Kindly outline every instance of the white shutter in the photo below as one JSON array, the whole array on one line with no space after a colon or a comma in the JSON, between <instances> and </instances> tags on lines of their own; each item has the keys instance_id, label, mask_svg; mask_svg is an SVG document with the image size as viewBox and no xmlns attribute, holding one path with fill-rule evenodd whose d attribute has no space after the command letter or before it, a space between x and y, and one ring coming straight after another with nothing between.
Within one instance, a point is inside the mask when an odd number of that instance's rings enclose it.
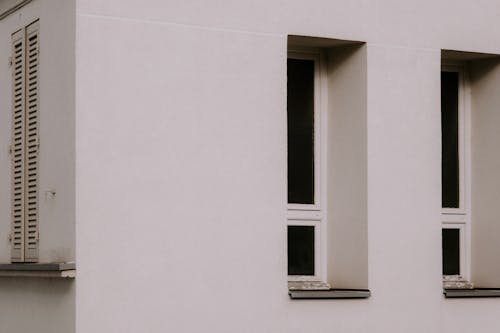
<instances>
[{"instance_id":1,"label":"white shutter","mask_svg":"<svg viewBox=\"0 0 500 333\"><path fill-rule=\"evenodd\" d=\"M25 262L36 262L38 258L38 162L39 140L39 99L38 86L39 64L39 24L36 22L26 27L26 66L25 129L25 217Z\"/></svg>"},{"instance_id":2,"label":"white shutter","mask_svg":"<svg viewBox=\"0 0 500 333\"><path fill-rule=\"evenodd\" d=\"M39 97L38 86L39 64L39 24L36 22L12 35L12 82L13 86L12 93L12 141L11 145L12 161L11 169L12 177L12 199L11 262L38 262L38 165L39 137Z\"/></svg>"},{"instance_id":3,"label":"white shutter","mask_svg":"<svg viewBox=\"0 0 500 333\"><path fill-rule=\"evenodd\" d=\"M11 157L12 162L11 167L11 212L12 216L11 239L11 258L12 262L20 262L24 261L24 248L25 238L24 223L24 192L25 176L24 172L25 150L25 53L25 31L22 29L12 35L12 128Z\"/></svg>"}]
</instances>

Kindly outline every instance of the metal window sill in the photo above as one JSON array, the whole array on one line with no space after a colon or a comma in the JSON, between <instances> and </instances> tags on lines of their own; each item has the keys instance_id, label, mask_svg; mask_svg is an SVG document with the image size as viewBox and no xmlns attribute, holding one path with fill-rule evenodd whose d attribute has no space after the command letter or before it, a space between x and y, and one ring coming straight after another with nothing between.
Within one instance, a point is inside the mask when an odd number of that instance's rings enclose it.
<instances>
[{"instance_id":1,"label":"metal window sill","mask_svg":"<svg viewBox=\"0 0 500 333\"><path fill-rule=\"evenodd\" d=\"M330 289L328 290L289 290L289 295L291 299L363 299L370 298L371 294L370 290L366 289Z\"/></svg>"},{"instance_id":2,"label":"metal window sill","mask_svg":"<svg viewBox=\"0 0 500 333\"><path fill-rule=\"evenodd\" d=\"M473 298L496 297L500 297L500 288L477 288L473 289L444 289L443 292L445 298Z\"/></svg>"},{"instance_id":3,"label":"metal window sill","mask_svg":"<svg viewBox=\"0 0 500 333\"><path fill-rule=\"evenodd\" d=\"M29 277L52 278L76 278L76 267L75 263L8 263L6 264L0 264L0 277Z\"/></svg>"}]
</instances>

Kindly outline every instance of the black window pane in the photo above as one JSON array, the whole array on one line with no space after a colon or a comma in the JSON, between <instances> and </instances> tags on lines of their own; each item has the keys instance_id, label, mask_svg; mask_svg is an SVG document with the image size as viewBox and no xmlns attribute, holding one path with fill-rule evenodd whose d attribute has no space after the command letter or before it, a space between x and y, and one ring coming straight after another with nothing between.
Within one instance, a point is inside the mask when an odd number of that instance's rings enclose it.
<instances>
[{"instance_id":1,"label":"black window pane","mask_svg":"<svg viewBox=\"0 0 500 333\"><path fill-rule=\"evenodd\" d=\"M314 275L315 266L314 265L314 259L315 255L314 250L314 226L288 226L288 275Z\"/></svg>"},{"instance_id":2,"label":"black window pane","mask_svg":"<svg viewBox=\"0 0 500 333\"><path fill-rule=\"evenodd\" d=\"M441 72L441 119L442 141L442 207L447 208L459 208L459 155L458 114L458 72Z\"/></svg>"},{"instance_id":3,"label":"black window pane","mask_svg":"<svg viewBox=\"0 0 500 333\"><path fill-rule=\"evenodd\" d=\"M460 275L460 229L442 229L442 245L443 267L443 275Z\"/></svg>"},{"instance_id":4,"label":"black window pane","mask_svg":"<svg viewBox=\"0 0 500 333\"><path fill-rule=\"evenodd\" d=\"M314 204L314 61L310 60L288 59L287 68L288 81L287 88L287 115L288 137L288 203Z\"/></svg>"}]
</instances>

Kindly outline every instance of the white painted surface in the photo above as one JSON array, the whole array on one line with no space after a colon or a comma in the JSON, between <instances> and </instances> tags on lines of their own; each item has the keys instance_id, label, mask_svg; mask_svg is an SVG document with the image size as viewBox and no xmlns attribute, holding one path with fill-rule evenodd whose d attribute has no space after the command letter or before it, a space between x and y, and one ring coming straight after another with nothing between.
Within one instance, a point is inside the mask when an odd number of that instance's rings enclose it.
<instances>
[{"instance_id":1,"label":"white painted surface","mask_svg":"<svg viewBox=\"0 0 500 333\"><path fill-rule=\"evenodd\" d=\"M245 34L196 28L79 16L77 20L77 121L77 295L77 332L123 332L190 331L229 332L237 328L244 331L280 331L285 319L281 310L287 299L285 262L286 200L284 182L285 75L286 43L280 36ZM96 303L104 310L96 312Z\"/></svg>"},{"instance_id":2,"label":"white painted surface","mask_svg":"<svg viewBox=\"0 0 500 333\"><path fill-rule=\"evenodd\" d=\"M9 152L11 125L11 71L8 60L11 53L11 33L32 22L38 18L40 23L40 76L39 80L40 108L39 202L40 262L65 262L74 261L74 245L75 241L74 208L74 88L74 4L52 0L40 0L31 3L0 21L0 43L5 46L0 49L0 76L4 78L0 83L0 158L0 169L5 171L0 174L0 188L6 189L0 193L0 235L0 262L5 263L10 261L10 251L8 237L10 230L10 159ZM49 192L55 191L55 196Z\"/></svg>"},{"instance_id":3,"label":"white painted surface","mask_svg":"<svg viewBox=\"0 0 500 333\"><path fill-rule=\"evenodd\" d=\"M440 215L441 197L440 174L440 54L439 50L428 50L368 45L368 229L369 287L374 292L370 332L440 332L440 302L442 298L441 279L441 242Z\"/></svg>"},{"instance_id":4,"label":"white painted surface","mask_svg":"<svg viewBox=\"0 0 500 333\"><path fill-rule=\"evenodd\" d=\"M335 288L368 288L368 268L367 215L368 209L367 194L367 50L366 45L350 45L330 49L328 53L329 57L328 70L328 138L327 142L328 160L328 166L325 172L329 175L328 192L328 280Z\"/></svg>"},{"instance_id":5,"label":"white painted surface","mask_svg":"<svg viewBox=\"0 0 500 333\"><path fill-rule=\"evenodd\" d=\"M500 69L498 61L485 60L475 62L471 69L472 121L472 216L473 220L472 227L472 278L480 285L488 287L500 284L500 264L498 260L498 256L500 249L500 243L496 237L500 231L499 217L500 213L500 207L497 199L500 195L500 160L498 152L498 143L500 139L500 130L498 126L500 119L500 111L499 107L500 99Z\"/></svg>"},{"instance_id":6,"label":"white painted surface","mask_svg":"<svg viewBox=\"0 0 500 333\"><path fill-rule=\"evenodd\" d=\"M433 1L262 1L114 1L81 0L77 2L76 166L77 170L77 332L434 332L498 332L497 314L500 310L500 299L444 300L441 288L440 83L440 48L500 53L500 44L495 44L498 6L496 1L471 2ZM374 295L369 300L292 301L287 297L285 250L286 212L285 142L286 108L286 34L298 34L366 41L367 63L367 165L368 285Z\"/></svg>"},{"instance_id":7,"label":"white painted surface","mask_svg":"<svg viewBox=\"0 0 500 333\"><path fill-rule=\"evenodd\" d=\"M11 52L11 33L40 18L40 169L39 184L40 262L63 262L75 260L74 173L74 40L75 2L71 1L47 0L37 0L0 21L0 190L0 263L10 263L10 247L8 238L10 231L10 160L9 151L11 127L11 71L8 60ZM30 278L0 278L0 332L24 333L29 332L47 332L62 333L75 332L75 301L74 282L66 280ZM46 195L46 191L55 191L57 196Z\"/></svg>"},{"instance_id":8,"label":"white painted surface","mask_svg":"<svg viewBox=\"0 0 500 333\"><path fill-rule=\"evenodd\" d=\"M68 333L75 332L75 286L74 281L66 279L32 278L14 278L2 277L0 280L0 331L3 332L21 333L32 332Z\"/></svg>"}]
</instances>

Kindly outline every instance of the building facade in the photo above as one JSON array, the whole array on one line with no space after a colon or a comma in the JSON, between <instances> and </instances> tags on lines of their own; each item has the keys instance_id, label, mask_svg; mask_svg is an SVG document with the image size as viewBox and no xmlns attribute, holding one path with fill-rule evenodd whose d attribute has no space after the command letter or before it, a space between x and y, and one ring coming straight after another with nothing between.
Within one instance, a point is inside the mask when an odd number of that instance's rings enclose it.
<instances>
[{"instance_id":1,"label":"building facade","mask_svg":"<svg viewBox=\"0 0 500 333\"><path fill-rule=\"evenodd\" d=\"M494 1L298 1L195 1L0 0L0 313L0 332L353 332L499 332L500 286L499 242L500 156L500 80L499 5Z\"/></svg>"}]
</instances>

